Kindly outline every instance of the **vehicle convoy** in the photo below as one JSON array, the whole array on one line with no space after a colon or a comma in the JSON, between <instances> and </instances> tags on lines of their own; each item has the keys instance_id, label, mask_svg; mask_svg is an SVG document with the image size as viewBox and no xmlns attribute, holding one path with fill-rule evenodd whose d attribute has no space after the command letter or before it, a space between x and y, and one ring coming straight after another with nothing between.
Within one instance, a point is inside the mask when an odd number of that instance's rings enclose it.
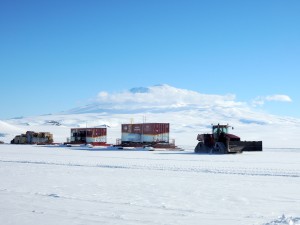
<instances>
[{"instance_id":1,"label":"vehicle convoy","mask_svg":"<svg viewBox=\"0 0 300 225\"><path fill-rule=\"evenodd\" d=\"M262 151L262 141L241 141L239 136L234 135L229 133L228 131L230 127L229 125L223 125L217 124L219 125L212 125L212 134L198 134L197 139L199 141L195 149L195 153L202 153L223 154L236 153L240 153L244 151Z\"/></svg>"}]
</instances>

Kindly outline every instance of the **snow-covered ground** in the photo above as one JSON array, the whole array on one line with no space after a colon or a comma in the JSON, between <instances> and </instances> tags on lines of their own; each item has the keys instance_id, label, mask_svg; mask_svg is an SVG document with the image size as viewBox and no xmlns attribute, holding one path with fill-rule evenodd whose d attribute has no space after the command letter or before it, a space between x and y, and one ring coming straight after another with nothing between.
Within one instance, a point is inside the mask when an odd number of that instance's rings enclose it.
<instances>
[{"instance_id":1,"label":"snow-covered ground","mask_svg":"<svg viewBox=\"0 0 300 225\"><path fill-rule=\"evenodd\" d=\"M180 152L119 151L105 150L98 151L75 148L33 146L15 145L0 145L0 224L11 225L44 224L64 224L167 224L244 225L293 225L300 224L300 149L266 149L262 152L246 152L235 155L204 155L191 153L193 146L185 147L186 151Z\"/></svg>"}]
</instances>

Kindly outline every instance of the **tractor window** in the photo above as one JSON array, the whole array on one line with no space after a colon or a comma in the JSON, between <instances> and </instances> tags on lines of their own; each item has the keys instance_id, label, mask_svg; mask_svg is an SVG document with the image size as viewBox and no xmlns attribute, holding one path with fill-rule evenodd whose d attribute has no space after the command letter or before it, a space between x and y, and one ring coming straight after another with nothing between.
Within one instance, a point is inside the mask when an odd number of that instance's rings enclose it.
<instances>
[{"instance_id":1,"label":"tractor window","mask_svg":"<svg viewBox=\"0 0 300 225\"><path fill-rule=\"evenodd\" d=\"M221 132L228 133L228 128L227 127L223 127L222 129L221 127Z\"/></svg>"},{"instance_id":2,"label":"tractor window","mask_svg":"<svg viewBox=\"0 0 300 225\"><path fill-rule=\"evenodd\" d=\"M219 127L214 127L213 130L214 135L215 134L219 132L219 133L224 132L224 133L228 133L228 128L226 127L221 127L217 128Z\"/></svg>"}]
</instances>

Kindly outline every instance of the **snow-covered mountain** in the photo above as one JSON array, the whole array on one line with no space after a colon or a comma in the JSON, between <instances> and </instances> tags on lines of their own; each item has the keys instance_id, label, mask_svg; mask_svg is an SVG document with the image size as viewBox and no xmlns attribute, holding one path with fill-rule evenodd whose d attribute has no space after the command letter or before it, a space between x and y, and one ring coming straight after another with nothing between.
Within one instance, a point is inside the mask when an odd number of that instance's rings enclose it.
<instances>
[{"instance_id":1,"label":"snow-covered mountain","mask_svg":"<svg viewBox=\"0 0 300 225\"><path fill-rule=\"evenodd\" d=\"M56 114L52 114L32 117L9 119L0 123L1 140L9 142L11 137L23 131L29 130L40 131L49 131L53 133L56 142L64 142L69 135L70 131L70 127L84 127L97 126L105 124L111 126L108 129L108 142L115 143L115 139L121 137L121 124L132 122L166 122L170 123L171 129L170 137L175 139L177 145L188 145L193 146L197 144L196 137L198 133L209 132L211 123L230 123L235 129L231 132L241 137L242 140L263 140L265 147L300 147L298 140L300 132L300 119L296 118L277 116L261 112L252 107L250 103L236 101L236 96L229 94L224 96L220 95L210 95L188 90L176 88L168 85L155 85L157 86L133 88L127 91L112 93L102 91L93 99L87 105ZM9 126L15 129L8 129Z\"/></svg>"}]
</instances>

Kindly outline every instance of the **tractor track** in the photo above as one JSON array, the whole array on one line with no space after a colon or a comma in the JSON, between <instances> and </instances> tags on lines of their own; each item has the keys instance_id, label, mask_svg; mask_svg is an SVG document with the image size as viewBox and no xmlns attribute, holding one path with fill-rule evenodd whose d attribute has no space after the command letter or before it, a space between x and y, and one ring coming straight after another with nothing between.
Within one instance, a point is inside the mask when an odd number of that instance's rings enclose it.
<instances>
[{"instance_id":1,"label":"tractor track","mask_svg":"<svg viewBox=\"0 0 300 225\"><path fill-rule=\"evenodd\" d=\"M278 169L261 167L261 168L242 167L218 166L214 166L210 164L202 165L190 165L184 164L184 165L168 163L151 163L125 162L101 162L86 164L88 163L79 163L75 162L65 163L45 161L14 160L0 160L0 163L27 164L33 164L37 165L74 167L90 168L115 169L124 169L158 171L184 172L197 173L226 174L230 175L257 176L283 177L298 178L300 177L300 171L291 169Z\"/></svg>"}]
</instances>

